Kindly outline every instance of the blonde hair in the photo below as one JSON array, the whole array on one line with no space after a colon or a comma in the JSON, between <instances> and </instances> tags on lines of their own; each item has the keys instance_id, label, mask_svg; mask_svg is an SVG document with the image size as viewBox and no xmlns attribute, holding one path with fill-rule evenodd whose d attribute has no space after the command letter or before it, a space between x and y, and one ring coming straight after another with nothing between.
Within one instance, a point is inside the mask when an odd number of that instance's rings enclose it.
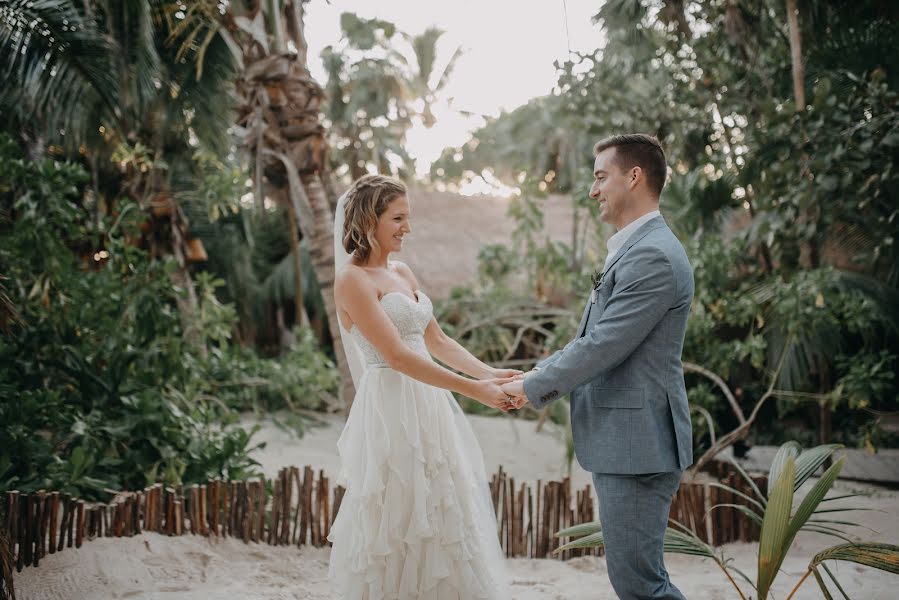
<instances>
[{"instance_id":1,"label":"blonde hair","mask_svg":"<svg viewBox=\"0 0 899 600\"><path fill-rule=\"evenodd\" d=\"M406 195L407 191L403 183L392 177L381 175L365 175L355 181L347 193L344 209L344 224L342 242L345 251L361 261L365 261L378 246L374 236L379 218L386 210L388 204L398 197Z\"/></svg>"}]
</instances>

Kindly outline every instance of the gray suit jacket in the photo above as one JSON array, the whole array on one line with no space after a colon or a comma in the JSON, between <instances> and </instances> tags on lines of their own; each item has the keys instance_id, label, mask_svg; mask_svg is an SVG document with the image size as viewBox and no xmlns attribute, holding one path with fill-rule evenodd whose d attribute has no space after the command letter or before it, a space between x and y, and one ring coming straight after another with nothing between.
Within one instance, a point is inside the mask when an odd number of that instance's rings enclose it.
<instances>
[{"instance_id":1,"label":"gray suit jacket","mask_svg":"<svg viewBox=\"0 0 899 600\"><path fill-rule=\"evenodd\" d=\"M687 468L692 462L692 434L681 357L687 322L694 291L693 272L683 247L660 216L642 225L623 245L603 275L595 291L595 302L588 301L575 338L564 348L536 365L541 368L523 381L529 401L538 409L570 392L571 421L576 455L580 464L590 473L635 474L666 472Z\"/></svg>"}]
</instances>

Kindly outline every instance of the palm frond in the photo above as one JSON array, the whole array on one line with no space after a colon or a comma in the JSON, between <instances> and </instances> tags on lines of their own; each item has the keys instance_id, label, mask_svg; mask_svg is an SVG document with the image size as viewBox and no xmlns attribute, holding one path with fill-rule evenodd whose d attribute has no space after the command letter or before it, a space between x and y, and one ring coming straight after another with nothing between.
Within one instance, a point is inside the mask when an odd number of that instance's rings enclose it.
<instances>
[{"instance_id":1,"label":"palm frond","mask_svg":"<svg viewBox=\"0 0 899 600\"><path fill-rule=\"evenodd\" d=\"M815 447L804 452L796 459L796 479L794 485L794 492L798 490L833 454L836 450L842 448L843 444L827 444Z\"/></svg>"},{"instance_id":2,"label":"palm frond","mask_svg":"<svg viewBox=\"0 0 899 600\"><path fill-rule=\"evenodd\" d=\"M103 33L94 19L83 14L72 0L13 0L0 7L0 58L4 66L2 72L6 84L0 94L0 103L16 110L21 121L38 125L52 142L60 139L60 131L76 142L86 135L87 130L98 126L97 112L109 120L120 118L118 88L112 61L114 44Z\"/></svg>"},{"instance_id":3,"label":"palm frond","mask_svg":"<svg viewBox=\"0 0 899 600\"><path fill-rule=\"evenodd\" d=\"M814 568L828 560L846 561L867 566L899 575L899 546L892 544L869 542L843 544L825 549L814 556L809 565L810 568Z\"/></svg>"},{"instance_id":4,"label":"palm frond","mask_svg":"<svg viewBox=\"0 0 899 600\"><path fill-rule=\"evenodd\" d=\"M782 472L789 461L792 460L794 465L801 450L799 444L794 441L789 441L780 446L773 460L769 470L768 485L768 495L770 496L780 479Z\"/></svg>"},{"instance_id":5,"label":"palm frond","mask_svg":"<svg viewBox=\"0 0 899 600\"><path fill-rule=\"evenodd\" d=\"M799 531L807 522L836 480L845 462L846 457L842 457L832 465L816 483L805 497L797 508L789 524L789 529L786 541L788 546ZM846 524L853 525L851 522Z\"/></svg>"},{"instance_id":6,"label":"palm frond","mask_svg":"<svg viewBox=\"0 0 899 600\"><path fill-rule=\"evenodd\" d=\"M555 533L555 537L575 537L591 535L601 531L602 527L599 521L580 524L561 530Z\"/></svg>"},{"instance_id":7,"label":"palm frond","mask_svg":"<svg viewBox=\"0 0 899 600\"><path fill-rule=\"evenodd\" d=\"M744 505L731 503L721 503L712 506L706 513L706 517L712 510L719 508L732 508L743 514L752 521L761 526L764 518Z\"/></svg>"},{"instance_id":8,"label":"palm frond","mask_svg":"<svg viewBox=\"0 0 899 600\"><path fill-rule=\"evenodd\" d=\"M795 472L795 465L792 446L783 451L787 457L770 492L768 505L761 528L758 556L758 572L757 587L760 598L765 598L773 583L787 550L785 542L789 534L790 514L793 497L793 487Z\"/></svg>"}]
</instances>

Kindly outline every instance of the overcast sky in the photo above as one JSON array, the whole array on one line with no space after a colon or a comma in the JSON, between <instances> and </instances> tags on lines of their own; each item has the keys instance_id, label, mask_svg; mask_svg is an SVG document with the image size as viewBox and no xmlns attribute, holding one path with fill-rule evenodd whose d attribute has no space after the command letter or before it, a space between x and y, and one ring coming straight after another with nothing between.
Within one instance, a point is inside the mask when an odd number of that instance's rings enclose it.
<instances>
[{"instance_id":1,"label":"overcast sky","mask_svg":"<svg viewBox=\"0 0 899 600\"><path fill-rule=\"evenodd\" d=\"M429 130L415 126L408 134L408 151L418 162L417 169L421 174L446 146L459 146L480 123L479 119L464 119L457 110L493 116L526 103L529 99L550 93L558 78L552 62L567 58L569 45L573 51L587 52L597 48L601 41L599 29L590 22L602 2L597 0L330 0L316 0L306 5L306 30L309 47L309 61L313 76L323 85L326 79L319 55L324 46L337 43L340 37L339 15L343 12L353 12L364 18L379 18L393 22L402 31L412 34L420 33L430 26L436 26L446 31L438 48L443 64L458 45L465 52L458 62L442 98L452 98L452 109L442 105L434 108L439 123Z\"/></svg>"}]
</instances>

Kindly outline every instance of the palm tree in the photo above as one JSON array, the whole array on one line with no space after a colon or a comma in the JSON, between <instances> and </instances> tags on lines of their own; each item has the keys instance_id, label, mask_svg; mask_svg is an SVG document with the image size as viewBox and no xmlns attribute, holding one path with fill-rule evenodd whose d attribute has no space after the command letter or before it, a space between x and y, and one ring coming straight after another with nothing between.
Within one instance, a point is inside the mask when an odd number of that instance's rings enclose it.
<instances>
[{"instance_id":1,"label":"palm tree","mask_svg":"<svg viewBox=\"0 0 899 600\"><path fill-rule=\"evenodd\" d=\"M93 209L97 214L113 212L119 198L129 195L147 211L149 227L144 239L153 255L174 254L178 267L171 275L173 282L186 292L178 301L185 335L204 351L194 320L198 301L187 265L192 256L186 218L177 201L177 191L191 179L190 160L196 142L212 148L224 147L231 106L228 92L233 76L233 63L221 43L208 46L206 74L195 78L192 68L161 43L161 16L176 5L168 0L137 0L127 3L63 0L30 1L14 0L0 7L0 48L7 84L0 94L0 107L14 118L11 126L20 128L32 158L41 156L47 146L82 155L93 173ZM106 189L101 182L113 182Z\"/></svg>"},{"instance_id":2,"label":"palm tree","mask_svg":"<svg viewBox=\"0 0 899 600\"><path fill-rule=\"evenodd\" d=\"M848 561L899 575L899 545L854 540L842 526L859 527L853 522L833 519L832 513L866 509L836 506L826 503L863 494L828 496L847 458L841 457L829 467L825 467L840 444L821 445L803 452L797 442L787 442L780 447L769 470L767 491L763 492L737 463L733 462L734 467L753 492L745 494L731 487L718 483L710 484L731 493L738 504L719 504L709 509L734 508L761 527L761 532L757 550L758 568L755 581L750 579L719 551L702 541L695 532L674 521L665 534L663 551L708 558L714 561L730 582L739 597L746 600L747 596L737 583L732 573L743 579L753 588L759 599L771 598L771 587L798 533L805 531L829 535L850 542L823 549L812 558L805 573L786 598L791 599L809 576L814 576L825 598L833 597L824 579L825 574L843 596L849 598L824 561ZM556 537L576 537L580 538L556 549L555 553L578 548L604 547L604 540L601 522L579 524L555 533ZM823 465L826 469L798 502L794 496Z\"/></svg>"},{"instance_id":3,"label":"palm tree","mask_svg":"<svg viewBox=\"0 0 899 600\"><path fill-rule=\"evenodd\" d=\"M369 165L373 165L379 172L403 176L409 169L411 161L404 148L405 135L412 123L413 114L406 57L396 49L397 31L392 23L378 19L361 19L350 13L340 15L344 42L337 46L327 46L321 54L328 76L326 92L329 99L325 114L331 125L335 163L347 165L353 180L365 174Z\"/></svg>"},{"instance_id":4,"label":"palm tree","mask_svg":"<svg viewBox=\"0 0 899 600\"><path fill-rule=\"evenodd\" d=\"M308 72L302 0L244 0L229 3L222 14L217 0L199 0L183 12L170 10L171 38L183 40L178 51L182 55L195 52L198 69L205 63L204 55L210 40L217 36L226 44L239 68L236 85L238 102L235 130L244 154L250 159L254 176L256 201L260 206L266 196L286 206L292 230L299 231L309 248L311 263L321 289L336 357L343 381L342 396L348 411L354 394L339 332L334 297L333 215L322 178L327 165L328 148L319 116L324 93ZM299 289L300 263L299 236L292 236L292 252L295 263L295 283ZM297 288L296 298L299 303L302 295Z\"/></svg>"},{"instance_id":5,"label":"palm tree","mask_svg":"<svg viewBox=\"0 0 899 600\"><path fill-rule=\"evenodd\" d=\"M437 53L437 43L445 32L435 27L429 27L423 33L413 36L405 35L409 42L414 53L416 68L409 78L408 84L413 96L422 100L423 104L421 115L423 123L427 128L431 128L437 122L432 110L432 106L436 99L437 94L445 88L456 62L462 53L461 47L457 47L439 75L435 72Z\"/></svg>"}]
</instances>

